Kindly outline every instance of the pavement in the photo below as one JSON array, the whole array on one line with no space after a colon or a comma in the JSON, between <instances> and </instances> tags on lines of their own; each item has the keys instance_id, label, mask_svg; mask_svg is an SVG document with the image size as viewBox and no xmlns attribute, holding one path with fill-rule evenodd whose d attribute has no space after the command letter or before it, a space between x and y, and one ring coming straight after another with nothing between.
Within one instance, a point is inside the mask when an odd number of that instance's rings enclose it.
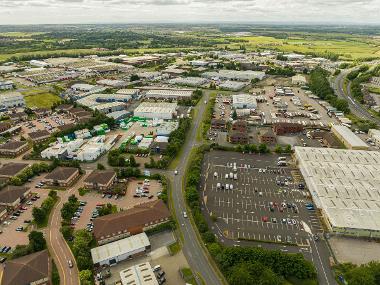
<instances>
[{"instance_id":1,"label":"pavement","mask_svg":"<svg viewBox=\"0 0 380 285\"><path fill-rule=\"evenodd\" d=\"M380 119L377 118L372 115L368 110L355 100L351 93L351 89L350 87L351 83L350 81L347 85L347 94L344 90L344 84L346 76L354 69L348 69L350 70L345 70L340 73L335 79L334 83L332 85L333 90L334 88L335 93L337 96L347 100L352 113L361 118L375 122L379 127L380 125Z\"/></svg>"}]
</instances>

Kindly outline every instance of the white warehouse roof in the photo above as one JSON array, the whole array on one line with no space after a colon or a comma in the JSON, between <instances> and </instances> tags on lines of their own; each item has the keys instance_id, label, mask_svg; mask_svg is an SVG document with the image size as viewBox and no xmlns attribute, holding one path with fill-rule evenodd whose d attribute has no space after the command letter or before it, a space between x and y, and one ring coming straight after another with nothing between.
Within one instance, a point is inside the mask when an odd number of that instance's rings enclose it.
<instances>
[{"instance_id":1,"label":"white warehouse roof","mask_svg":"<svg viewBox=\"0 0 380 285\"><path fill-rule=\"evenodd\" d=\"M154 273L152 268L149 262L145 262L145 263L138 264L130 267L119 272L121 280L121 281L123 285L157 285L159 284Z\"/></svg>"},{"instance_id":2,"label":"white warehouse roof","mask_svg":"<svg viewBox=\"0 0 380 285\"><path fill-rule=\"evenodd\" d=\"M146 97L157 97L172 98L185 97L189 98L191 97L193 92L190 90L176 90L170 89L172 90L166 89L152 89L154 90L150 90L146 91Z\"/></svg>"},{"instance_id":3,"label":"white warehouse roof","mask_svg":"<svg viewBox=\"0 0 380 285\"><path fill-rule=\"evenodd\" d=\"M314 201L318 208L322 209L333 227L369 231L380 231L380 152L374 151L335 149L325 148L295 147L295 155L302 173L313 197Z\"/></svg>"},{"instance_id":4,"label":"white warehouse roof","mask_svg":"<svg viewBox=\"0 0 380 285\"><path fill-rule=\"evenodd\" d=\"M248 109L257 108L257 103L256 99L253 95L245 94L238 94L232 96L233 102L233 107L238 108L246 108Z\"/></svg>"},{"instance_id":5,"label":"white warehouse roof","mask_svg":"<svg viewBox=\"0 0 380 285\"><path fill-rule=\"evenodd\" d=\"M155 118L172 119L174 113L175 115L176 113L177 107L177 103L155 102L142 102L134 111L134 115L136 116L148 118Z\"/></svg>"},{"instance_id":6,"label":"white warehouse roof","mask_svg":"<svg viewBox=\"0 0 380 285\"><path fill-rule=\"evenodd\" d=\"M335 132L345 140L352 148L359 147L363 147L365 148L369 146L364 142L355 134L348 128L346 126L340 125L332 125L332 131Z\"/></svg>"},{"instance_id":7,"label":"white warehouse roof","mask_svg":"<svg viewBox=\"0 0 380 285\"><path fill-rule=\"evenodd\" d=\"M120 256L132 252L136 251L144 247L144 249L150 245L149 239L145 233L142 233L135 235L116 241L107 244L91 249L91 253L94 264L99 263L103 261L111 259L117 256Z\"/></svg>"}]
</instances>

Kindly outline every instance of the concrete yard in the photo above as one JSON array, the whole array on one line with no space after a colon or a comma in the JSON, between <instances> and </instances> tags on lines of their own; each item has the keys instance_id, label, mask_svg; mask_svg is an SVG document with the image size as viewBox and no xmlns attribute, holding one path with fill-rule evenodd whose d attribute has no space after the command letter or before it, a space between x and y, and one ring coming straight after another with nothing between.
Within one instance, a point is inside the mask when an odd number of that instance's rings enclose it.
<instances>
[{"instance_id":1,"label":"concrete yard","mask_svg":"<svg viewBox=\"0 0 380 285\"><path fill-rule=\"evenodd\" d=\"M152 246L152 250L145 255L121 262L118 264L110 268L111 272L111 277L105 280L107 285L114 285L116 281L120 280L119 272L131 266L145 262L150 262L151 266L160 265L163 271L165 271L166 283L164 284L171 285L178 285L185 284L181 277L179 273L179 268L189 267L186 259L181 251L172 256L170 256L166 246L175 241L175 239L171 232L164 232L149 237Z\"/></svg>"},{"instance_id":2,"label":"concrete yard","mask_svg":"<svg viewBox=\"0 0 380 285\"><path fill-rule=\"evenodd\" d=\"M337 258L338 262L343 263L350 262L356 264L364 264L373 261L380 261L379 251L380 253L380 244L373 241L369 241L363 240L344 237L333 236L329 240L329 242L336 258Z\"/></svg>"}]
</instances>

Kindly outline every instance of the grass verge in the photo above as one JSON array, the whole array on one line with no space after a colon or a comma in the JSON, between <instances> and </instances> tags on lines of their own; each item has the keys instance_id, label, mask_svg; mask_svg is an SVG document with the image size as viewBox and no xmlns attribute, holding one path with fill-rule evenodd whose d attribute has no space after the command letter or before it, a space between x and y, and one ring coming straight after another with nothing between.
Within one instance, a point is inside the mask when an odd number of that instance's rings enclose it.
<instances>
[{"instance_id":1,"label":"grass verge","mask_svg":"<svg viewBox=\"0 0 380 285\"><path fill-rule=\"evenodd\" d=\"M170 255L174 255L180 251L181 249L181 245L177 242L175 242L171 244L168 247L168 248Z\"/></svg>"}]
</instances>

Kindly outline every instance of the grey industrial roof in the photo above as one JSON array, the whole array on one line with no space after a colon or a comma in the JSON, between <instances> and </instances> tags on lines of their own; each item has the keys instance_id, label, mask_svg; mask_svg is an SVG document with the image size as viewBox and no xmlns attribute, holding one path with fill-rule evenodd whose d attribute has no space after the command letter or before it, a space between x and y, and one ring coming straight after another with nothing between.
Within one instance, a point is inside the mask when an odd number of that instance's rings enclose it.
<instances>
[{"instance_id":1,"label":"grey industrial roof","mask_svg":"<svg viewBox=\"0 0 380 285\"><path fill-rule=\"evenodd\" d=\"M336 132L343 137L350 146L355 147L368 147L368 145L364 142L348 128L346 126L340 125L334 125L333 124L332 129L335 129Z\"/></svg>"},{"instance_id":2,"label":"grey industrial roof","mask_svg":"<svg viewBox=\"0 0 380 285\"><path fill-rule=\"evenodd\" d=\"M137 250L141 248L144 248L150 245L149 239L145 233L141 233L136 235L132 236L116 241L107 244L91 249L91 253L92 257L94 263L98 263L112 258L118 256Z\"/></svg>"},{"instance_id":3,"label":"grey industrial roof","mask_svg":"<svg viewBox=\"0 0 380 285\"><path fill-rule=\"evenodd\" d=\"M295 147L295 155L303 175L317 206L324 210L331 224L336 227L369 230L380 230L380 152L374 151L334 149L326 148Z\"/></svg>"}]
</instances>

